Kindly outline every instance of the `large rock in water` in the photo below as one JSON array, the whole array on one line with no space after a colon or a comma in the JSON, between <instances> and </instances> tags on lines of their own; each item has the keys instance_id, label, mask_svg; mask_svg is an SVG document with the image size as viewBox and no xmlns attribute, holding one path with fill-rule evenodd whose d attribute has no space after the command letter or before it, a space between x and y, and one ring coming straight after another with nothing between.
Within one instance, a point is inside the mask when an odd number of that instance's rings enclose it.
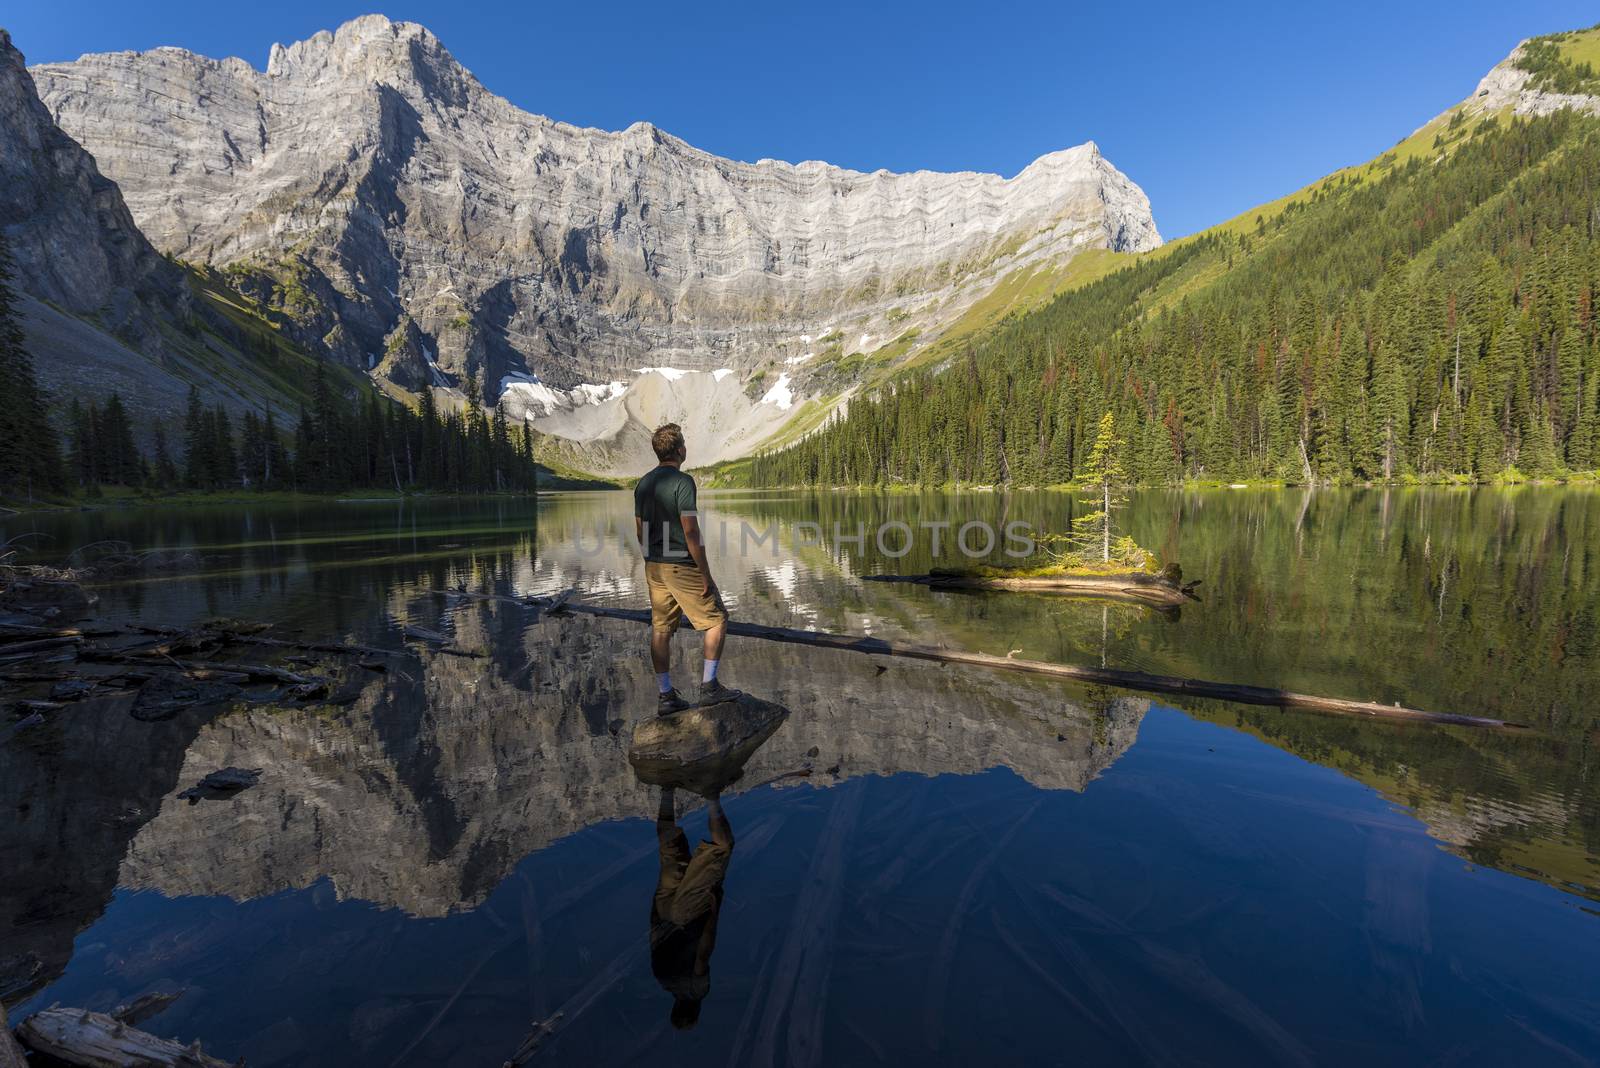
<instances>
[{"instance_id":1,"label":"large rock in water","mask_svg":"<svg viewBox=\"0 0 1600 1068\"><path fill-rule=\"evenodd\" d=\"M652 785L681 787L704 793L716 792L737 779L749 758L768 740L789 715L787 708L746 694L735 700L704 708L689 708L669 716L651 718L636 726L627 756L640 780Z\"/></svg>"}]
</instances>

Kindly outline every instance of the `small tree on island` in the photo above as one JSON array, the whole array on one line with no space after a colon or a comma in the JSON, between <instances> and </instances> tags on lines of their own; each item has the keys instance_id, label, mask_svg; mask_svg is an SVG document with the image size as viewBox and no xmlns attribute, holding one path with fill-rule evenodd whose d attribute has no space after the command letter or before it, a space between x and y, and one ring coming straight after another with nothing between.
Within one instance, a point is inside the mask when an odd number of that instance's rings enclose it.
<instances>
[{"instance_id":1,"label":"small tree on island","mask_svg":"<svg viewBox=\"0 0 1600 1068\"><path fill-rule=\"evenodd\" d=\"M1084 480L1092 492L1080 499L1095 510L1073 519L1071 541L1083 557L1098 557L1103 564L1112 562L1113 510L1128 503L1121 490L1128 477L1122 462L1127 443L1117 433L1113 414L1108 410L1100 421L1097 436L1083 470Z\"/></svg>"},{"instance_id":2,"label":"small tree on island","mask_svg":"<svg viewBox=\"0 0 1600 1068\"><path fill-rule=\"evenodd\" d=\"M1070 533L1047 536L1040 541L1047 546L1062 545L1060 550L1046 549L1058 567L1086 567L1116 563L1137 568L1149 568L1153 558L1129 537L1117 535L1114 512L1128 502L1123 490L1129 478L1125 467L1126 441L1118 434L1113 415L1108 411L1100 421L1096 439L1078 475L1088 491L1079 500L1094 509L1073 519Z\"/></svg>"}]
</instances>

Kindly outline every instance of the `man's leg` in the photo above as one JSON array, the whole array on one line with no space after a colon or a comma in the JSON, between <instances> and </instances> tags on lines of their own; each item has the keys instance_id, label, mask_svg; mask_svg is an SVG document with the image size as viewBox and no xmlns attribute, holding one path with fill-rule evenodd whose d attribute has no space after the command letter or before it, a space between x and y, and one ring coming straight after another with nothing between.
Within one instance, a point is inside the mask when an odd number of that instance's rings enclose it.
<instances>
[{"instance_id":1,"label":"man's leg","mask_svg":"<svg viewBox=\"0 0 1600 1068\"><path fill-rule=\"evenodd\" d=\"M659 841L665 843L675 835L679 830L676 823L675 802L675 789L671 786L666 786L661 789L657 817L657 832Z\"/></svg>"},{"instance_id":2,"label":"man's leg","mask_svg":"<svg viewBox=\"0 0 1600 1068\"><path fill-rule=\"evenodd\" d=\"M725 618L704 630L704 666L698 704L702 706L735 700L743 695L740 691L723 686L717 675L727 628Z\"/></svg>"},{"instance_id":3,"label":"man's leg","mask_svg":"<svg viewBox=\"0 0 1600 1068\"><path fill-rule=\"evenodd\" d=\"M681 698L671 683L670 668L672 631L658 627L652 627L650 642L650 652L652 664L657 676L658 688L657 715L670 715L688 707L688 702Z\"/></svg>"},{"instance_id":4,"label":"man's leg","mask_svg":"<svg viewBox=\"0 0 1600 1068\"><path fill-rule=\"evenodd\" d=\"M703 641L704 659L708 662L716 662L720 660L726 634L726 622L717 625L705 631Z\"/></svg>"},{"instance_id":5,"label":"man's leg","mask_svg":"<svg viewBox=\"0 0 1600 1068\"><path fill-rule=\"evenodd\" d=\"M680 568L672 574L672 595L682 612L702 635L705 661L699 703L702 707L736 699L741 696L741 692L723 687L717 677L718 664L724 644L729 616L718 594L708 594L703 573L694 568Z\"/></svg>"},{"instance_id":6,"label":"man's leg","mask_svg":"<svg viewBox=\"0 0 1600 1068\"><path fill-rule=\"evenodd\" d=\"M670 672L671 644L672 632L657 628L652 628L650 642L650 651L653 668L658 675Z\"/></svg>"},{"instance_id":7,"label":"man's leg","mask_svg":"<svg viewBox=\"0 0 1600 1068\"><path fill-rule=\"evenodd\" d=\"M708 800L709 816L708 823L712 842L729 850L734 847L734 838L731 826L721 806L720 792L712 795Z\"/></svg>"},{"instance_id":8,"label":"man's leg","mask_svg":"<svg viewBox=\"0 0 1600 1068\"><path fill-rule=\"evenodd\" d=\"M684 708L688 705L675 692L670 679L671 641L682 615L682 608L665 582L661 580L656 565L646 563L646 574L651 606L652 626L650 641L650 654L658 685L658 715L668 715Z\"/></svg>"}]
</instances>

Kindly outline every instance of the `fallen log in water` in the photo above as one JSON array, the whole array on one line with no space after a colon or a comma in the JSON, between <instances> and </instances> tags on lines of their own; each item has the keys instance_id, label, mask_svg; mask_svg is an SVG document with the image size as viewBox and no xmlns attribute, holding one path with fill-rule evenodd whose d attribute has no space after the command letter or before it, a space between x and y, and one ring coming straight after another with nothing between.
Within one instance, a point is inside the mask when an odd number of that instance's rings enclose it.
<instances>
[{"instance_id":1,"label":"fallen log in water","mask_svg":"<svg viewBox=\"0 0 1600 1068\"><path fill-rule=\"evenodd\" d=\"M205 1054L197 1042L187 1047L133 1027L110 1015L80 1009L52 1008L36 1013L24 1020L17 1030L17 1038L32 1051L81 1068L127 1068L130 1064L149 1068L231 1068L230 1063Z\"/></svg>"},{"instance_id":2,"label":"fallen log in water","mask_svg":"<svg viewBox=\"0 0 1600 1068\"><path fill-rule=\"evenodd\" d=\"M222 644L241 644L348 655L396 657L406 655L400 651L353 643L313 642L264 637L257 634L246 634L224 627L220 628L202 625L192 630L199 632L210 632L220 638ZM139 625L130 629L137 632L165 636L179 636L191 633L183 628L149 625Z\"/></svg>"},{"instance_id":3,"label":"fallen log in water","mask_svg":"<svg viewBox=\"0 0 1600 1068\"><path fill-rule=\"evenodd\" d=\"M136 1026L163 1011L182 996L183 990L150 992L139 996L129 1003L118 1006L111 1014L114 1018L130 1026Z\"/></svg>"},{"instance_id":4,"label":"fallen log in water","mask_svg":"<svg viewBox=\"0 0 1600 1068\"><path fill-rule=\"evenodd\" d=\"M103 637L121 633L118 628L87 628L77 627L63 628L43 627L11 623L0 624L0 645L9 647L13 643L51 638L76 638Z\"/></svg>"},{"instance_id":5,"label":"fallen log in water","mask_svg":"<svg viewBox=\"0 0 1600 1068\"><path fill-rule=\"evenodd\" d=\"M315 676L308 676L266 665L217 662L202 662L178 660L173 662L187 672L218 672L241 675L261 681L274 681L298 686L327 685L328 680Z\"/></svg>"},{"instance_id":6,"label":"fallen log in water","mask_svg":"<svg viewBox=\"0 0 1600 1068\"><path fill-rule=\"evenodd\" d=\"M246 664L212 661L203 662L165 657L150 658L143 650L133 653L88 649L80 653L81 659L93 662L128 663L148 663L156 667L167 665L199 678L215 673L238 675L255 680L277 682L300 686L315 684L326 685L328 680L319 677L303 675L283 669L261 664Z\"/></svg>"},{"instance_id":7,"label":"fallen log in water","mask_svg":"<svg viewBox=\"0 0 1600 1068\"><path fill-rule=\"evenodd\" d=\"M936 571L920 575L875 575L863 576L867 581L913 583L943 590L953 589L1033 592L1111 598L1162 607L1178 607L1195 598L1178 585L1167 581L1160 576L1138 572L1104 575L1066 573L1012 577Z\"/></svg>"},{"instance_id":8,"label":"fallen log in water","mask_svg":"<svg viewBox=\"0 0 1600 1068\"><path fill-rule=\"evenodd\" d=\"M62 636L9 643L0 647L0 661L9 662L18 660L31 659L39 653L81 644L83 639L77 636Z\"/></svg>"},{"instance_id":9,"label":"fallen log in water","mask_svg":"<svg viewBox=\"0 0 1600 1068\"><path fill-rule=\"evenodd\" d=\"M992 669L1048 676L1142 692L1214 699L1258 706L1295 708L1362 717L1489 728L1527 730L1527 726L1492 718L1408 708L1403 706L1303 694L1280 689L1159 675L1136 671L1070 665L1011 658L875 638L730 622L727 633L738 636L854 652L969 665ZM529 603L551 615L567 612L644 623L651 621L649 611L591 606L569 600L552 610L549 599L534 599Z\"/></svg>"}]
</instances>

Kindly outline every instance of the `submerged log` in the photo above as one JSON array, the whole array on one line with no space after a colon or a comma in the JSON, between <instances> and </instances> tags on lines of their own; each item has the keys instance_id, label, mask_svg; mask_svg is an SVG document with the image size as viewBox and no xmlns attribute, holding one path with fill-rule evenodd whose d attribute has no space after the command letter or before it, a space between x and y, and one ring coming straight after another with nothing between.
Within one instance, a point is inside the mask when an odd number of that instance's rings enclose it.
<instances>
[{"instance_id":1,"label":"submerged log","mask_svg":"<svg viewBox=\"0 0 1600 1068\"><path fill-rule=\"evenodd\" d=\"M179 660L174 658L148 658L141 652L131 654L113 651L85 650L80 655L84 660L118 663L149 663L154 667L161 667L163 662L183 672L201 675L208 673L221 673L243 676L256 680L278 682L291 685L325 684L327 680L319 677L303 675L269 665L232 663L228 662Z\"/></svg>"},{"instance_id":2,"label":"submerged log","mask_svg":"<svg viewBox=\"0 0 1600 1068\"><path fill-rule=\"evenodd\" d=\"M129 1003L118 1006L111 1015L119 1021L130 1026L136 1026L163 1011L182 996L183 990L150 992L139 996Z\"/></svg>"},{"instance_id":3,"label":"submerged log","mask_svg":"<svg viewBox=\"0 0 1600 1068\"><path fill-rule=\"evenodd\" d=\"M1138 671L1079 666L974 653L884 639L730 622L726 630L731 635L874 655L893 656L1047 676L1141 692L1213 699L1259 706L1304 709L1369 718L1526 731L1526 725L1485 717L1422 710L1403 706L1303 694L1281 689L1151 674ZM573 613L644 623L651 621L649 611L590 606L568 600L557 613Z\"/></svg>"},{"instance_id":4,"label":"submerged log","mask_svg":"<svg viewBox=\"0 0 1600 1068\"><path fill-rule=\"evenodd\" d=\"M187 1047L130 1026L110 1015L79 1009L53 1008L38 1012L24 1020L18 1029L17 1036L28 1049L79 1068L126 1068L131 1064L146 1068L231 1068L230 1063L204 1054L197 1042Z\"/></svg>"},{"instance_id":5,"label":"submerged log","mask_svg":"<svg viewBox=\"0 0 1600 1068\"><path fill-rule=\"evenodd\" d=\"M438 631L414 625L405 625L403 632L405 639L421 641L428 644L435 653L468 658L482 658L485 654L448 644L450 640L448 636Z\"/></svg>"},{"instance_id":6,"label":"submerged log","mask_svg":"<svg viewBox=\"0 0 1600 1068\"><path fill-rule=\"evenodd\" d=\"M80 645L84 639L77 636L61 636L28 641L13 642L0 647L0 661L10 662L15 660L30 659L42 652Z\"/></svg>"},{"instance_id":7,"label":"submerged log","mask_svg":"<svg viewBox=\"0 0 1600 1068\"><path fill-rule=\"evenodd\" d=\"M178 799L187 800L191 805L207 800L231 797L257 783L261 775L261 768L248 769L230 766L206 775L194 786L177 794Z\"/></svg>"},{"instance_id":8,"label":"submerged log","mask_svg":"<svg viewBox=\"0 0 1600 1068\"><path fill-rule=\"evenodd\" d=\"M0 624L0 646L10 646L15 643L53 638L80 638L109 636L121 632L116 628L43 627L12 623Z\"/></svg>"},{"instance_id":9,"label":"submerged log","mask_svg":"<svg viewBox=\"0 0 1600 1068\"><path fill-rule=\"evenodd\" d=\"M23 612L53 616L63 613L83 613L93 606L97 598L76 582L65 579L30 577L13 580L0 585L0 607L13 608Z\"/></svg>"},{"instance_id":10,"label":"submerged log","mask_svg":"<svg viewBox=\"0 0 1600 1068\"><path fill-rule=\"evenodd\" d=\"M224 644L244 644L257 646L349 655L396 657L406 655L400 651L353 643L301 641L261 636L257 628L246 631L227 626L208 624L195 629L202 632L211 632L218 636ZM140 625L131 629L140 633L160 635L178 635L189 633L183 629L168 626ZM265 629L266 624L252 625Z\"/></svg>"}]
</instances>

